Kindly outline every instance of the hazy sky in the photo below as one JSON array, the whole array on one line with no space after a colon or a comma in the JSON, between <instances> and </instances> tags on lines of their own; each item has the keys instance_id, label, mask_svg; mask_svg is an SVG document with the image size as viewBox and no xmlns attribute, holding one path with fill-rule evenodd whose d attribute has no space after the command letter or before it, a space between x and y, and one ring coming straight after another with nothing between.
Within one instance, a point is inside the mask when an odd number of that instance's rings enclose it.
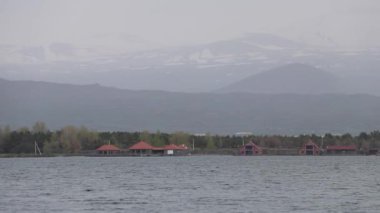
<instances>
[{"instance_id":1,"label":"hazy sky","mask_svg":"<svg viewBox=\"0 0 380 213\"><path fill-rule=\"evenodd\" d=\"M191 44L236 37L249 33L262 32L275 34L296 40L300 40L318 44L330 39L334 42L345 47L365 47L380 46L380 0L374 0L240 0L136 0L132 1L122 0L0 0L0 44L9 44L37 45L55 42L89 43L100 42L116 45L122 41L153 44L168 45Z\"/></svg>"}]
</instances>

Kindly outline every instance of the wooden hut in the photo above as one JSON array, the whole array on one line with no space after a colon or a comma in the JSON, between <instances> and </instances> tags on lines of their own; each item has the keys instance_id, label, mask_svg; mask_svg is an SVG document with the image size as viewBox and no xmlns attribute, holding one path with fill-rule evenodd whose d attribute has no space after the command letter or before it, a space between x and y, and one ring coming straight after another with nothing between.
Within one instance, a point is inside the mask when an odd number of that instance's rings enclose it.
<instances>
[{"instance_id":1,"label":"wooden hut","mask_svg":"<svg viewBox=\"0 0 380 213\"><path fill-rule=\"evenodd\" d=\"M254 143L251 140L250 142L244 145L240 148L240 155L248 156L253 155L261 155L262 153L262 148L258 146Z\"/></svg>"},{"instance_id":2,"label":"wooden hut","mask_svg":"<svg viewBox=\"0 0 380 213\"><path fill-rule=\"evenodd\" d=\"M121 153L121 149L115 146L116 145L107 144L105 145L103 145L96 149L97 153L97 154L104 155L112 155L119 154Z\"/></svg>"},{"instance_id":3,"label":"wooden hut","mask_svg":"<svg viewBox=\"0 0 380 213\"><path fill-rule=\"evenodd\" d=\"M326 149L326 154L335 155L353 155L357 153L357 149L355 145L343 146L337 146L333 145L335 146L327 146Z\"/></svg>"},{"instance_id":4,"label":"wooden hut","mask_svg":"<svg viewBox=\"0 0 380 213\"><path fill-rule=\"evenodd\" d=\"M302 155L319 155L321 154L321 150L320 147L310 140L308 142L304 144L302 148L299 150L299 154Z\"/></svg>"}]
</instances>

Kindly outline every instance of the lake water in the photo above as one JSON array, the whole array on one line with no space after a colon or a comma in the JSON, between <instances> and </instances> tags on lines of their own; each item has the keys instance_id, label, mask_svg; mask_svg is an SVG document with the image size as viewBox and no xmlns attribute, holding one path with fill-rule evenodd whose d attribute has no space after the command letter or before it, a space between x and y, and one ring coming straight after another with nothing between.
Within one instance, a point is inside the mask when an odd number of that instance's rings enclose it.
<instances>
[{"instance_id":1,"label":"lake water","mask_svg":"<svg viewBox=\"0 0 380 213\"><path fill-rule=\"evenodd\" d=\"M189 157L66 157L44 158L0 158L0 212L380 212L380 156L257 156L249 157L227 156L193 156Z\"/></svg>"}]
</instances>

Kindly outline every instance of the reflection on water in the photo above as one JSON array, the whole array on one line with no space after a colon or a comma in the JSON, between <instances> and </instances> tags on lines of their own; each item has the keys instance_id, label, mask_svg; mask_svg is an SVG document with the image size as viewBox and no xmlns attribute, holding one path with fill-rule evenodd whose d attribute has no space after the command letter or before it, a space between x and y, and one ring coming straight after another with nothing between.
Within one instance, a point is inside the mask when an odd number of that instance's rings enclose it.
<instances>
[{"instance_id":1,"label":"reflection on water","mask_svg":"<svg viewBox=\"0 0 380 213\"><path fill-rule=\"evenodd\" d=\"M191 157L100 157L15 158L9 159L0 159L0 212L291 212L378 212L380 208L380 157L354 156L309 156L263 156L249 157L227 156L193 156Z\"/></svg>"}]
</instances>

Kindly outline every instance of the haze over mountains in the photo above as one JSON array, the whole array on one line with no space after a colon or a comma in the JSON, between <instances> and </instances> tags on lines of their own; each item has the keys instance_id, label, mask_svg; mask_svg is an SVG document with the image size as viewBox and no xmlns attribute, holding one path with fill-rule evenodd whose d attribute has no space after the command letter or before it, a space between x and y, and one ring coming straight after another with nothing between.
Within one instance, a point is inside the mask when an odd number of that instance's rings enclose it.
<instances>
[{"instance_id":1,"label":"haze over mountains","mask_svg":"<svg viewBox=\"0 0 380 213\"><path fill-rule=\"evenodd\" d=\"M380 79L378 69L380 65L380 50L376 48L371 49L350 51L337 48L324 48L313 46L267 34L249 34L239 38L191 46L165 48L135 52L117 52L110 53L91 47L77 47L71 44L57 43L52 44L48 47L22 47L9 46L0 48L0 59L4 59L0 65L0 77L15 80L31 80L78 84L91 84L98 83L102 85L126 89L143 90L159 90L185 92L209 92L223 88L253 75L289 64L296 63L305 64L319 69L326 72L315 73L314 78L322 78L328 73L336 77L340 83L338 93L351 94L363 93L376 95L380 95L380 89L377 83ZM304 91L304 86L298 91Z\"/></svg>"}]
</instances>

